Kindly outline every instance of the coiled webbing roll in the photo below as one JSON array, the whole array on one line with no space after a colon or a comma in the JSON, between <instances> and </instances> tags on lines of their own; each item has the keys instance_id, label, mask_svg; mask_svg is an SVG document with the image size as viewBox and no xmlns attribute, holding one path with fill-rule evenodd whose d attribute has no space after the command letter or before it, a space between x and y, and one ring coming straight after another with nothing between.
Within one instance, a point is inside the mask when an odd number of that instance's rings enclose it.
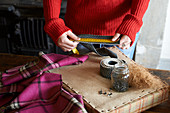
<instances>
[{"instance_id":1,"label":"coiled webbing roll","mask_svg":"<svg viewBox=\"0 0 170 113\"><path fill-rule=\"evenodd\" d=\"M100 72L101 76L105 77L106 78L111 79L111 74L113 69L116 63L117 64L118 64L122 62L122 61L116 58L107 58L100 61Z\"/></svg>"}]
</instances>

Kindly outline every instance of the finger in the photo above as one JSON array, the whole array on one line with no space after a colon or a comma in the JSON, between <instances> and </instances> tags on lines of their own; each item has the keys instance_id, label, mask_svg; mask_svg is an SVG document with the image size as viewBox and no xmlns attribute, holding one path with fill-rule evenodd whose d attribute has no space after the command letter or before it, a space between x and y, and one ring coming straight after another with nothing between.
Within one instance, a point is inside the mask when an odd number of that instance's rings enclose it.
<instances>
[{"instance_id":1,"label":"finger","mask_svg":"<svg viewBox=\"0 0 170 113\"><path fill-rule=\"evenodd\" d=\"M75 40L80 40L80 38L78 37L73 33L69 30L67 33L67 35L71 38Z\"/></svg>"},{"instance_id":2,"label":"finger","mask_svg":"<svg viewBox=\"0 0 170 113\"><path fill-rule=\"evenodd\" d=\"M116 41L120 36L122 34L117 33L113 36L112 41Z\"/></svg>"},{"instance_id":3,"label":"finger","mask_svg":"<svg viewBox=\"0 0 170 113\"><path fill-rule=\"evenodd\" d=\"M61 45L65 48L69 49L73 49L77 46L71 46L67 44L66 44Z\"/></svg>"},{"instance_id":4,"label":"finger","mask_svg":"<svg viewBox=\"0 0 170 113\"><path fill-rule=\"evenodd\" d=\"M120 44L117 46L122 49L123 49L123 48L125 45L126 40L125 39L124 35L123 35L120 40Z\"/></svg>"},{"instance_id":5,"label":"finger","mask_svg":"<svg viewBox=\"0 0 170 113\"><path fill-rule=\"evenodd\" d=\"M65 52L70 51L74 48L70 48L63 46L60 48Z\"/></svg>"},{"instance_id":6,"label":"finger","mask_svg":"<svg viewBox=\"0 0 170 113\"><path fill-rule=\"evenodd\" d=\"M128 49L130 47L130 43L123 43L122 45L122 49Z\"/></svg>"},{"instance_id":7,"label":"finger","mask_svg":"<svg viewBox=\"0 0 170 113\"><path fill-rule=\"evenodd\" d=\"M127 40L125 41L131 42L131 40L129 36L125 35L121 36L125 39Z\"/></svg>"},{"instance_id":8,"label":"finger","mask_svg":"<svg viewBox=\"0 0 170 113\"><path fill-rule=\"evenodd\" d=\"M64 49L64 52L68 52L72 50L73 49Z\"/></svg>"},{"instance_id":9,"label":"finger","mask_svg":"<svg viewBox=\"0 0 170 113\"><path fill-rule=\"evenodd\" d=\"M77 47L77 46L79 42L75 42L71 41L68 39L68 41L64 44L66 45L74 48Z\"/></svg>"},{"instance_id":10,"label":"finger","mask_svg":"<svg viewBox=\"0 0 170 113\"><path fill-rule=\"evenodd\" d=\"M65 37L61 38L58 45L61 47L62 46L72 47L76 47L78 43L79 42L74 42L69 40L66 35Z\"/></svg>"},{"instance_id":11,"label":"finger","mask_svg":"<svg viewBox=\"0 0 170 113\"><path fill-rule=\"evenodd\" d=\"M131 39L126 35L124 35L121 37L120 44L121 45L124 43L131 43Z\"/></svg>"},{"instance_id":12,"label":"finger","mask_svg":"<svg viewBox=\"0 0 170 113\"><path fill-rule=\"evenodd\" d=\"M120 43L120 45L124 43L130 43L131 41L131 40L127 35L123 35L121 38Z\"/></svg>"},{"instance_id":13,"label":"finger","mask_svg":"<svg viewBox=\"0 0 170 113\"><path fill-rule=\"evenodd\" d=\"M124 43L121 45L117 45L119 48L124 49L128 49L130 47L130 43Z\"/></svg>"},{"instance_id":14,"label":"finger","mask_svg":"<svg viewBox=\"0 0 170 113\"><path fill-rule=\"evenodd\" d=\"M122 49L129 48L130 47L131 39L126 35L124 35L121 37L120 44L117 46Z\"/></svg>"}]
</instances>

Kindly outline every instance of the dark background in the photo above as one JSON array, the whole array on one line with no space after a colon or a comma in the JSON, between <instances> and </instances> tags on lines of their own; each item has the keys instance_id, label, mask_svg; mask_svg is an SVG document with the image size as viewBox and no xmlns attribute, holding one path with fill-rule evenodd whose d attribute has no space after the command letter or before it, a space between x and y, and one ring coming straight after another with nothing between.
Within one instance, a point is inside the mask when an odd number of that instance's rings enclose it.
<instances>
[{"instance_id":1,"label":"dark background","mask_svg":"<svg viewBox=\"0 0 170 113\"><path fill-rule=\"evenodd\" d=\"M26 55L37 56L39 51L42 51L46 53L52 53L50 52L56 53L60 53L61 49L56 46L51 39L44 31L44 25L45 23L43 13L43 0L1 0L0 3L0 53L8 53ZM61 9L60 18L64 18L66 7L66 0L62 1Z\"/></svg>"}]
</instances>

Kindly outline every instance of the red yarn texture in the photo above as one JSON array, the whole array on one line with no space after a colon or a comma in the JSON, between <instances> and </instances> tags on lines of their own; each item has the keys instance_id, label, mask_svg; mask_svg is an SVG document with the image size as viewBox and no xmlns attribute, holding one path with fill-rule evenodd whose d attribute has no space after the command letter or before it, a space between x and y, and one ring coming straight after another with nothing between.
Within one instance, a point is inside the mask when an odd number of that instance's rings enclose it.
<instances>
[{"instance_id":1,"label":"red yarn texture","mask_svg":"<svg viewBox=\"0 0 170 113\"><path fill-rule=\"evenodd\" d=\"M82 34L104 35L110 36L114 36L115 33L119 33L124 35L128 35L131 39L133 44L136 34L140 29L143 23L142 19L148 7L149 3L150 0L68 0L67 3L67 7L65 17L65 21L60 18L59 17L61 5L61 0L43 0L44 14L45 19L46 23L45 24L44 29L48 35L52 38L55 43L62 34L67 31L70 30L77 35Z\"/></svg>"}]
</instances>

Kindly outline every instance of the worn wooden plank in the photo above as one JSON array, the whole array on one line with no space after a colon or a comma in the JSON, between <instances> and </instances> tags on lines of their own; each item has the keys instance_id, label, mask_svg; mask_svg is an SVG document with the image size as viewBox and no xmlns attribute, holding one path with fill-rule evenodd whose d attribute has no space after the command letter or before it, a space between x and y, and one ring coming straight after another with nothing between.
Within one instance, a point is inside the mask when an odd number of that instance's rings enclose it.
<instances>
[{"instance_id":1,"label":"worn wooden plank","mask_svg":"<svg viewBox=\"0 0 170 113\"><path fill-rule=\"evenodd\" d=\"M34 56L28 56L20 55L10 54L4 53L0 53L0 71L3 71L17 66L25 64L34 60L38 60L38 57Z\"/></svg>"}]
</instances>

